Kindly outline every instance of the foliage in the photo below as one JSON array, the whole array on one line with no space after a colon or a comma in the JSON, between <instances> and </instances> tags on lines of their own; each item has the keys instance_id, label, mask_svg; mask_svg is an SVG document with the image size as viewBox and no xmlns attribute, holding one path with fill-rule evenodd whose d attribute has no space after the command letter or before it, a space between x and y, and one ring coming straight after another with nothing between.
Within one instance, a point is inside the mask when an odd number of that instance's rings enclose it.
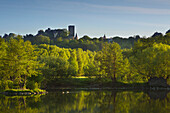
<instances>
[{"instance_id":1,"label":"foliage","mask_svg":"<svg viewBox=\"0 0 170 113\"><path fill-rule=\"evenodd\" d=\"M12 33L4 35L4 37L0 39L0 89L23 88L35 89L40 88L46 88L50 84L54 84L59 79L67 79L79 76L85 76L89 78L97 78L99 81L104 78L113 82L145 82L151 77L162 77L165 79L169 80L170 50L170 33L167 32L165 35L155 35L152 37L146 38L141 38L138 36L131 37L127 39L124 39L120 37L116 37L109 39L103 39L102 37L99 39L95 38L93 39L88 36L78 39L80 40L67 39L68 34L65 30L53 31L49 29L45 31L40 30L38 34L34 36L30 34L25 36L24 39L20 35L16 35ZM53 32L58 32L61 31L59 35L54 36Z\"/></svg>"},{"instance_id":2,"label":"foliage","mask_svg":"<svg viewBox=\"0 0 170 113\"><path fill-rule=\"evenodd\" d=\"M1 66L0 71L1 80L10 80L16 83L17 83L20 88L26 88L27 77L31 77L32 75L36 75L38 74L38 70L37 70L39 65L38 61L36 61L37 58L36 53L34 50L34 46L29 42L28 41L24 42L23 40L18 37L17 39L11 39L7 42L4 42L1 44L6 43L6 46L2 49L5 49L0 51L2 52L6 52L5 56L1 56L1 59L2 61L0 65Z\"/></svg>"},{"instance_id":3,"label":"foliage","mask_svg":"<svg viewBox=\"0 0 170 113\"><path fill-rule=\"evenodd\" d=\"M169 68L170 62L170 46L165 44L157 44L155 43L151 46L153 47L148 47L145 49L141 50L137 50L135 54L135 55L130 58L131 63L137 72L144 77L148 78L153 77L162 77L166 79L169 78L170 66Z\"/></svg>"},{"instance_id":4,"label":"foliage","mask_svg":"<svg viewBox=\"0 0 170 113\"><path fill-rule=\"evenodd\" d=\"M34 39L32 43L35 44L49 44L50 42L50 38L46 36L41 35L37 35L39 36L34 37Z\"/></svg>"},{"instance_id":5,"label":"foliage","mask_svg":"<svg viewBox=\"0 0 170 113\"><path fill-rule=\"evenodd\" d=\"M118 78L120 76L126 76L124 75L128 73L129 64L128 66L128 61L126 58L125 60L123 59L122 50L121 50L119 45L116 43L110 43L108 44L106 43L103 48L98 54L99 54L96 58L100 63L100 71L104 71L102 72L107 76L105 77L111 78L113 82L116 82L116 78Z\"/></svg>"}]
</instances>

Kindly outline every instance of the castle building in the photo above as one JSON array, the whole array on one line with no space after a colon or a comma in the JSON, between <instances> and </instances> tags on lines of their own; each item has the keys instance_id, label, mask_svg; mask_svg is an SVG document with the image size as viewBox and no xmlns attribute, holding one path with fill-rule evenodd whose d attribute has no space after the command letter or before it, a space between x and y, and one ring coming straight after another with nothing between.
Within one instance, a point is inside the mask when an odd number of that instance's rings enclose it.
<instances>
[{"instance_id":1,"label":"castle building","mask_svg":"<svg viewBox=\"0 0 170 113\"><path fill-rule=\"evenodd\" d=\"M75 26L73 25L69 25L68 28L69 32L69 36L73 36L74 38L75 32Z\"/></svg>"},{"instance_id":2,"label":"castle building","mask_svg":"<svg viewBox=\"0 0 170 113\"><path fill-rule=\"evenodd\" d=\"M103 39L105 40L106 39L106 35L104 33Z\"/></svg>"},{"instance_id":3,"label":"castle building","mask_svg":"<svg viewBox=\"0 0 170 113\"><path fill-rule=\"evenodd\" d=\"M76 32L76 35L73 40L76 39L74 40L78 40L78 36Z\"/></svg>"},{"instance_id":4,"label":"castle building","mask_svg":"<svg viewBox=\"0 0 170 113\"><path fill-rule=\"evenodd\" d=\"M78 40L77 32L75 37L75 26L73 25L69 25L68 28L69 34L68 38L71 39L75 40L74 39Z\"/></svg>"}]
</instances>

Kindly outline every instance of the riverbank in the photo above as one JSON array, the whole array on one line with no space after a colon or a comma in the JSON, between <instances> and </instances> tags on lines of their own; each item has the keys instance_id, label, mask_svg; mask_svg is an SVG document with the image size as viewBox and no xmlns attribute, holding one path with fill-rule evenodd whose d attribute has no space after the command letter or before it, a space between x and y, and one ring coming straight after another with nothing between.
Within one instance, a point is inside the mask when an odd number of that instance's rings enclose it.
<instances>
[{"instance_id":1,"label":"riverbank","mask_svg":"<svg viewBox=\"0 0 170 113\"><path fill-rule=\"evenodd\" d=\"M47 93L47 91L40 89L36 89L32 90L28 89L9 89L5 90L1 92L0 93L0 94L9 95L9 96L12 95L10 96L17 95L32 95L43 94Z\"/></svg>"},{"instance_id":2,"label":"riverbank","mask_svg":"<svg viewBox=\"0 0 170 113\"><path fill-rule=\"evenodd\" d=\"M85 78L60 78L54 79L47 83L46 86L42 87L42 88L46 90L36 89L32 90L28 89L11 89L5 90L0 92L0 94L11 95L30 95L35 94L33 95L39 94L43 94L48 93L45 91L66 90L66 91L69 90L122 90L126 91L125 90L129 91L133 90L138 91L161 91L159 90L166 91L170 91L170 86L168 85L164 87L165 86L152 86L147 83L149 82L131 83L124 83L119 81L113 83L111 80L102 78L89 78L83 77Z\"/></svg>"},{"instance_id":3,"label":"riverbank","mask_svg":"<svg viewBox=\"0 0 170 113\"><path fill-rule=\"evenodd\" d=\"M150 86L147 82L143 83L127 83L119 82L113 83L111 80L107 79L88 78L68 78L66 79L58 79L54 80L47 84L48 85L44 88L47 90L64 89L84 89L82 90L86 89L89 90L93 89L91 90L100 89L104 89L121 90L170 90L170 86L169 85L164 87L156 86Z\"/></svg>"}]
</instances>

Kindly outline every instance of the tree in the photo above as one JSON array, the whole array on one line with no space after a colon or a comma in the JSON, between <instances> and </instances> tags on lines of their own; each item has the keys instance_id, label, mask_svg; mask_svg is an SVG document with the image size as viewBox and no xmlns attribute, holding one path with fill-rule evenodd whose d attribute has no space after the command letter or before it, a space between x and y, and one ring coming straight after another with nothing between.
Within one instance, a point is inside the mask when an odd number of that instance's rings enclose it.
<instances>
[{"instance_id":1,"label":"tree","mask_svg":"<svg viewBox=\"0 0 170 113\"><path fill-rule=\"evenodd\" d=\"M116 82L117 81L116 78L120 75L124 74L124 72L125 68L127 69L128 67L124 67L125 62L124 62L123 58L122 51L120 48L119 44L118 44L114 42L112 43L106 43L103 48L102 51L100 51L96 57L97 60L100 61L101 65L100 66L100 70L105 72L106 77L113 79L112 80L112 82Z\"/></svg>"},{"instance_id":2,"label":"tree","mask_svg":"<svg viewBox=\"0 0 170 113\"><path fill-rule=\"evenodd\" d=\"M57 38L57 43L59 43L63 41L62 37L58 37L60 38Z\"/></svg>"},{"instance_id":3,"label":"tree","mask_svg":"<svg viewBox=\"0 0 170 113\"><path fill-rule=\"evenodd\" d=\"M41 74L41 73L38 69L44 65L42 64L40 64L37 60L37 51L36 53L35 48L32 44L31 46L31 42L27 41L25 42L24 43L24 53L22 57L24 58L21 60L24 60L20 62L22 62L24 66L22 74L21 78L22 76L23 78L23 88L26 88L27 77L31 77L32 75L36 76Z\"/></svg>"},{"instance_id":4,"label":"tree","mask_svg":"<svg viewBox=\"0 0 170 113\"><path fill-rule=\"evenodd\" d=\"M49 44L50 42L50 38L48 36L38 35L39 36L35 36L34 39L33 43L36 44Z\"/></svg>"},{"instance_id":5,"label":"tree","mask_svg":"<svg viewBox=\"0 0 170 113\"><path fill-rule=\"evenodd\" d=\"M164 79L168 79L170 75L169 76L170 69L169 64L170 66L170 46L165 44L158 44L154 43L153 46L145 48L145 49L140 50L136 50L135 54L131 57L130 56L130 61L135 70L142 76L148 79L154 77L163 77Z\"/></svg>"},{"instance_id":6,"label":"tree","mask_svg":"<svg viewBox=\"0 0 170 113\"><path fill-rule=\"evenodd\" d=\"M78 73L78 65L76 53L76 49L75 51L74 49L70 51L69 65L68 73L73 76L77 75Z\"/></svg>"},{"instance_id":7,"label":"tree","mask_svg":"<svg viewBox=\"0 0 170 113\"><path fill-rule=\"evenodd\" d=\"M0 74L3 75L3 79L8 80L10 80L14 82L22 88L26 88L26 85L27 77L38 74L36 69L37 69L39 64L37 60L36 62L36 54L34 50L34 45L33 47L29 41L24 42L22 38L21 40L21 37L16 37L16 39L10 39L8 43L7 41L6 55L1 59L2 61L1 67Z\"/></svg>"},{"instance_id":8,"label":"tree","mask_svg":"<svg viewBox=\"0 0 170 113\"><path fill-rule=\"evenodd\" d=\"M42 71L43 75L47 78L46 79L50 81L57 78L65 78L69 76L68 73L69 63L66 58L62 57L48 56L49 57L45 57L41 58L42 61L41 62L45 63L45 65L42 69Z\"/></svg>"},{"instance_id":9,"label":"tree","mask_svg":"<svg viewBox=\"0 0 170 113\"><path fill-rule=\"evenodd\" d=\"M96 76L100 74L99 72L99 68L97 62L90 62L84 67L84 71L85 75L87 75L89 77Z\"/></svg>"},{"instance_id":10,"label":"tree","mask_svg":"<svg viewBox=\"0 0 170 113\"><path fill-rule=\"evenodd\" d=\"M78 66L78 70L79 68L78 73L79 75L83 75L84 72L83 67L84 66L83 59L84 61L83 56L83 50L79 48L78 48L77 52L77 56Z\"/></svg>"},{"instance_id":11,"label":"tree","mask_svg":"<svg viewBox=\"0 0 170 113\"><path fill-rule=\"evenodd\" d=\"M91 38L89 36L85 35L81 38L79 39L82 40L91 40Z\"/></svg>"},{"instance_id":12,"label":"tree","mask_svg":"<svg viewBox=\"0 0 170 113\"><path fill-rule=\"evenodd\" d=\"M7 89L8 88L8 84L7 81L9 77L9 76L5 74L6 72L5 68L8 68L4 65L6 65L6 60L5 60L7 53L7 51L6 50L8 46L7 45L7 44L4 39L0 39L0 89Z\"/></svg>"}]
</instances>

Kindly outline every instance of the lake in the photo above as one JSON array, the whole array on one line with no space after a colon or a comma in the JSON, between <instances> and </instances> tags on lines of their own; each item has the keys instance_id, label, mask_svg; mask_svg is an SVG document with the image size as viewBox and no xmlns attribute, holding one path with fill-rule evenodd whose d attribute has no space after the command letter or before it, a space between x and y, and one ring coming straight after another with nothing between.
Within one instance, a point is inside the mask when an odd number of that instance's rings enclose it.
<instances>
[{"instance_id":1,"label":"lake","mask_svg":"<svg viewBox=\"0 0 170 113\"><path fill-rule=\"evenodd\" d=\"M50 91L48 94L44 95L19 96L10 96L0 95L0 113L170 113L170 93L166 92L145 92L145 93L141 91L123 91L101 90L95 90L91 91L79 90L73 90L67 91L59 90L57 91Z\"/></svg>"}]
</instances>

